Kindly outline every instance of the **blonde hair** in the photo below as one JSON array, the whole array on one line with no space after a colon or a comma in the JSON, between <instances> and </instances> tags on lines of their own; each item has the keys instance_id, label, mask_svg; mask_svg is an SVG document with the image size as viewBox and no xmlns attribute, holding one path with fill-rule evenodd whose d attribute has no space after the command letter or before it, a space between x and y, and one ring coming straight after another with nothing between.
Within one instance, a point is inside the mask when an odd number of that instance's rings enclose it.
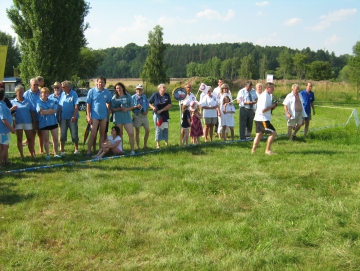
<instances>
[{"instance_id":1,"label":"blonde hair","mask_svg":"<svg viewBox=\"0 0 360 271\"><path fill-rule=\"evenodd\" d=\"M43 93L47 92L50 93L50 90L46 87L42 87L44 88L41 88L40 92Z\"/></svg>"}]
</instances>

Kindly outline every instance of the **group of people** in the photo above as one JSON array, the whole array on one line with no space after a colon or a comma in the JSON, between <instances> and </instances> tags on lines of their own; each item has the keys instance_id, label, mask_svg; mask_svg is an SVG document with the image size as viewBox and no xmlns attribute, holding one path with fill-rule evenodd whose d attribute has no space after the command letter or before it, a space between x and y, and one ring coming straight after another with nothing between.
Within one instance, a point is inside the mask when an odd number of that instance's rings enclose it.
<instances>
[{"instance_id":1,"label":"group of people","mask_svg":"<svg viewBox=\"0 0 360 271\"><path fill-rule=\"evenodd\" d=\"M243 140L250 137L252 130L253 123L255 122L256 128L256 134L253 145L252 153L254 153L264 133L269 134L265 154L272 154L271 145L274 140L276 135L276 131L271 122L272 111L277 107L278 101L272 101L272 95L274 91L274 83L267 83L264 92L262 83L257 83L255 89L252 88L252 82L247 82L244 88L240 89L235 100L232 100L232 96L228 85L220 78L218 81L218 86L212 91L211 87L201 86L199 90L201 90L200 101L198 101L195 95L191 92L192 88L190 84L186 84L185 87L187 94L182 104L181 137L182 135L181 146L187 145L189 134L194 145L200 143L200 137L204 135L204 141L212 140L213 130L215 126L215 132L219 137L226 141L230 131L232 140L234 140L234 115L236 110L233 101L237 102L240 108L239 117L239 129L240 139ZM311 118L311 109L314 116L315 112L314 102L315 98L312 89L312 83L308 83L305 90L301 91L298 84L293 84L291 93L288 94L283 102L285 114L287 121L289 140L298 140L296 134L304 124L304 137L308 136L307 135ZM201 119L202 119L205 127L203 131Z\"/></svg>"},{"instance_id":2,"label":"group of people","mask_svg":"<svg viewBox=\"0 0 360 271\"><path fill-rule=\"evenodd\" d=\"M45 159L50 160L50 132L52 137L53 156L57 158L64 156L68 130L70 130L71 138L74 145L73 154L79 154L78 117L79 119L78 97L69 81L56 82L52 85L53 93L44 85L44 79L40 77L30 79L30 89L25 90L21 84L15 87L16 97L11 102L7 100L4 89L0 87L0 164L1 168L9 164L8 153L10 138L10 133L16 133L17 139L17 146L22 159L24 155L23 146L27 145L31 157L35 157L35 138L38 137L40 154L46 153ZM135 145L140 150L140 128L144 126L143 148L146 149L150 131L147 111L152 110L155 133L156 148L160 148L161 140L168 146L170 116L169 111L172 106L171 97L166 91L166 84L160 84L157 91L148 99L141 84L136 85L136 94L130 95L124 84L120 82L114 86L115 93L113 97L106 88L106 78L100 76L96 81L96 86L88 91L86 110L86 118L88 125L88 129L91 133L88 143L86 156L91 157L92 152L96 153L92 157L100 158L109 152L116 154L123 153L123 129L128 134L130 147L130 154L135 154ZM256 90L252 88L252 82L247 82L244 88L240 89L235 100L233 100L229 86L219 79L218 86L213 91L211 87L203 85L199 101L193 93L191 84L186 84L185 89L187 93L185 99L181 101L182 112L181 127L181 145L186 146L190 135L192 144L200 144L200 138L204 137L205 142L213 140L214 127L216 135L226 141L230 132L231 140L234 140L234 114L237 112L233 103L236 100L240 107L239 124L240 139L245 139L250 136L254 120L256 127L256 134L253 145L252 152L254 153L264 133L269 133L265 154L272 154L271 145L276 135L275 129L271 123L271 113L279 103L271 101L275 86L271 83L267 83L263 92L261 83L256 84ZM315 98L312 89L312 84L308 83L306 89L300 92L299 85L294 84L291 91L283 102L285 114L287 120L289 140L297 140L297 133L302 125L305 125L304 136L307 136L311 114L315 114L314 102ZM114 125L111 129L110 135L107 136L110 117ZM99 144L96 152L96 143L97 133L99 133ZM58 144L59 129L60 131L60 152ZM22 140L25 132L26 140Z\"/></svg>"}]
</instances>

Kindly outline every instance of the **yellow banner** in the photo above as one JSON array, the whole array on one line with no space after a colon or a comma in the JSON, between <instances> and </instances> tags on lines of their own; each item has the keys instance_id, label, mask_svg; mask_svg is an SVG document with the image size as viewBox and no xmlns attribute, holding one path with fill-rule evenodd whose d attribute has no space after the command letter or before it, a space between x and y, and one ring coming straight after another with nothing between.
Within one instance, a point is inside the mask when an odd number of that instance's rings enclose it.
<instances>
[{"instance_id":1,"label":"yellow banner","mask_svg":"<svg viewBox=\"0 0 360 271\"><path fill-rule=\"evenodd\" d=\"M1 81L4 77L5 68L7 53L8 46L6 45L0 45L0 79Z\"/></svg>"}]
</instances>

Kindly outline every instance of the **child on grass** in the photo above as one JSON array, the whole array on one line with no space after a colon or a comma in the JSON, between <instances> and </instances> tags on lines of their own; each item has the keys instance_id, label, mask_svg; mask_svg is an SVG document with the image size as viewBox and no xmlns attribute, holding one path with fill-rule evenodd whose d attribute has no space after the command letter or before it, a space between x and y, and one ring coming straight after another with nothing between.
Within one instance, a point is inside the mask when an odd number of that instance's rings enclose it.
<instances>
[{"instance_id":1,"label":"child on grass","mask_svg":"<svg viewBox=\"0 0 360 271\"><path fill-rule=\"evenodd\" d=\"M188 145L188 141L190 124L190 111L188 110L188 106L185 104L183 104L182 107L182 113L181 132L181 146Z\"/></svg>"},{"instance_id":2,"label":"child on grass","mask_svg":"<svg viewBox=\"0 0 360 271\"><path fill-rule=\"evenodd\" d=\"M191 131L190 133L192 144L200 144L200 137L203 136L203 130L201 122L202 116L198 111L197 106L198 108L196 101L195 103L194 101L190 103L191 119L191 125L190 123Z\"/></svg>"},{"instance_id":3,"label":"child on grass","mask_svg":"<svg viewBox=\"0 0 360 271\"><path fill-rule=\"evenodd\" d=\"M102 158L106 153L110 151L114 154L121 154L122 152L122 147L120 133L120 129L118 126L114 126L111 130L111 135L108 136L106 140L102 143L101 142L101 147L99 151L93 158Z\"/></svg>"},{"instance_id":4,"label":"child on grass","mask_svg":"<svg viewBox=\"0 0 360 271\"><path fill-rule=\"evenodd\" d=\"M234 118L235 108L233 104L231 101L229 96L224 96L222 101L221 112L222 135L222 136L225 142L227 138L226 128L229 127L231 133L232 141L234 141Z\"/></svg>"}]
</instances>

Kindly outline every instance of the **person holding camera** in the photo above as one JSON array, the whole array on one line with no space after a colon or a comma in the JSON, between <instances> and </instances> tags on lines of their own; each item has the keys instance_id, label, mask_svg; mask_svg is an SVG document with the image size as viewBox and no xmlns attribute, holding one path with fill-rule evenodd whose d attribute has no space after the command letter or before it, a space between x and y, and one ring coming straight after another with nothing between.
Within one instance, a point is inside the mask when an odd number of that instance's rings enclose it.
<instances>
[{"instance_id":1,"label":"person holding camera","mask_svg":"<svg viewBox=\"0 0 360 271\"><path fill-rule=\"evenodd\" d=\"M272 124L271 125L271 120L272 116L271 111L277 107L277 102L273 103L271 97L274 91L274 83L267 83L265 91L259 96L257 104L257 108L254 119L256 126L256 136L253 142L252 153L255 153L257 147L264 133L270 134L268 138L266 147L265 154L270 155L275 154L271 150L271 146L276 136L276 131Z\"/></svg>"},{"instance_id":2,"label":"person holding camera","mask_svg":"<svg viewBox=\"0 0 360 271\"><path fill-rule=\"evenodd\" d=\"M139 109L138 107L137 107L132 110L133 112L133 117L132 122L135 129L135 140L137 147L138 151L140 148L140 127L143 126L145 131L143 148L147 150L147 143L149 135L149 126L148 115L147 117L149 105L147 96L143 93L143 88L142 84L138 84L136 87L136 92L133 96L132 94L133 104L136 105L140 105Z\"/></svg>"}]
</instances>

